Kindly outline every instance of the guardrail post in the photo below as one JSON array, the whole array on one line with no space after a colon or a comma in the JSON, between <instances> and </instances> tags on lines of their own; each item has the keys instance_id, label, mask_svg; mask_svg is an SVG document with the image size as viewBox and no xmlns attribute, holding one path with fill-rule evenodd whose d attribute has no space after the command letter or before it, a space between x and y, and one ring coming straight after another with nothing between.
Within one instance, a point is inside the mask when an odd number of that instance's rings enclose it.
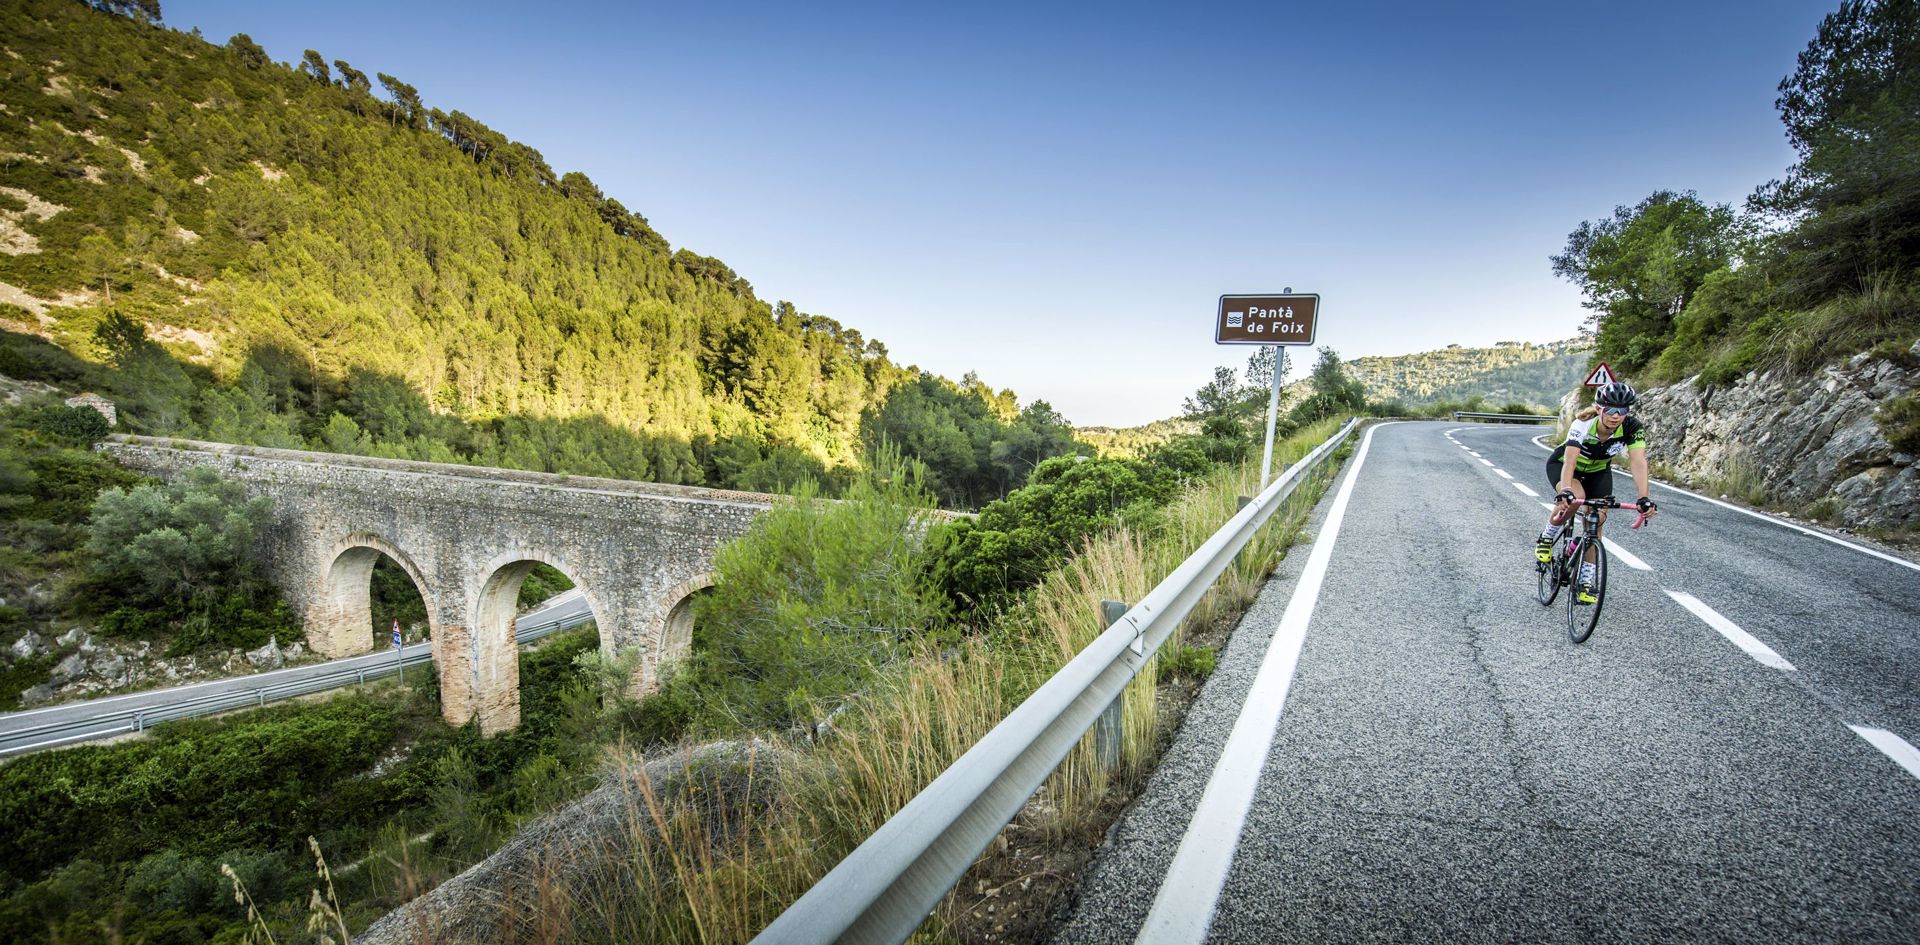
<instances>
[{"instance_id":1,"label":"guardrail post","mask_svg":"<svg viewBox=\"0 0 1920 945\"><path fill-rule=\"evenodd\" d=\"M1124 729L1124 689L1102 712L1095 724L1095 752L1099 763L1104 769L1111 770L1117 767L1120 760ZM1110 627L1121 619L1131 607L1125 602L1110 600L1101 600L1100 607L1103 628Z\"/></svg>"}]
</instances>

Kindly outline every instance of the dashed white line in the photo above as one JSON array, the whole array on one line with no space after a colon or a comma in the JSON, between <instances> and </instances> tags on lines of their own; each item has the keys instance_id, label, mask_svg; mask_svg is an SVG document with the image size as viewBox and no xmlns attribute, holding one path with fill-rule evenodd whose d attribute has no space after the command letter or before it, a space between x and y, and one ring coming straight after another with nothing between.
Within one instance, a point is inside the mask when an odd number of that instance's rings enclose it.
<instances>
[{"instance_id":1,"label":"dashed white line","mask_svg":"<svg viewBox=\"0 0 1920 945\"><path fill-rule=\"evenodd\" d=\"M1530 497L1538 498L1538 493L1524 484L1513 480L1512 485L1526 495Z\"/></svg>"},{"instance_id":2,"label":"dashed white line","mask_svg":"<svg viewBox=\"0 0 1920 945\"><path fill-rule=\"evenodd\" d=\"M1779 654L1698 599L1683 592L1663 588L1668 595L1762 664L1786 671L1794 671L1795 667Z\"/></svg>"},{"instance_id":3,"label":"dashed white line","mask_svg":"<svg viewBox=\"0 0 1920 945\"><path fill-rule=\"evenodd\" d=\"M1883 729L1849 725L1851 730L1885 754L1916 778L1920 778L1920 750L1896 734Z\"/></svg>"},{"instance_id":4,"label":"dashed white line","mask_svg":"<svg viewBox=\"0 0 1920 945\"><path fill-rule=\"evenodd\" d=\"M1617 545L1612 539L1602 536L1602 542L1609 554L1619 559L1630 567L1642 571L1649 571L1653 569L1641 559Z\"/></svg>"},{"instance_id":5,"label":"dashed white line","mask_svg":"<svg viewBox=\"0 0 1920 945\"><path fill-rule=\"evenodd\" d=\"M1335 498L1249 692L1138 937L1136 943L1199 943L1205 940L1226 875L1231 864L1260 775L1273 742L1308 627L1356 481L1368 452L1372 434L1384 424L1370 427Z\"/></svg>"},{"instance_id":6,"label":"dashed white line","mask_svg":"<svg viewBox=\"0 0 1920 945\"><path fill-rule=\"evenodd\" d=\"M1494 463L1484 458L1479 458L1480 462L1489 467L1493 467Z\"/></svg>"},{"instance_id":7,"label":"dashed white line","mask_svg":"<svg viewBox=\"0 0 1920 945\"><path fill-rule=\"evenodd\" d=\"M1513 479L1512 475L1503 470L1498 468L1494 468L1494 472L1498 475L1506 479L1511 480Z\"/></svg>"}]
</instances>

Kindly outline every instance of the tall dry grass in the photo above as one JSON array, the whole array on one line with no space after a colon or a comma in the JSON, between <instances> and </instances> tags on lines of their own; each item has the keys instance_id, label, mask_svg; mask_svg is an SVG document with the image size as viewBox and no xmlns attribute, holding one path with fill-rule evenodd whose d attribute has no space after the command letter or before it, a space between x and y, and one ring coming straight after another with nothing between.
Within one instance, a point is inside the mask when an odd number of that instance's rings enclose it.
<instances>
[{"instance_id":1,"label":"tall dry grass","mask_svg":"<svg viewBox=\"0 0 1920 945\"><path fill-rule=\"evenodd\" d=\"M1007 611L989 633L944 649L923 649L892 667L865 693L831 718L830 731L811 749L772 765L749 761L724 777L681 777L670 788L650 782L641 767L626 769L626 831L579 857L616 861L582 888L554 895L550 908L566 911L567 921L515 922L519 941L746 943L1004 717L1103 630L1100 600L1138 601L1238 510L1237 497L1256 490L1260 471L1252 465L1215 471L1169 506L1156 528L1145 532L1120 527L1094 538ZM1118 763L1111 769L1099 762L1091 735L1081 740L1023 811L1021 822L1057 843L1084 832L1116 783L1132 781L1152 764L1163 726L1158 709L1159 660L1154 658L1124 690ZM1273 516L1187 619L1187 628L1232 617L1243 611L1294 539L1335 469L1331 464ZM1276 447L1275 469L1296 461L1339 428L1332 420L1310 426ZM946 924L971 906L955 892L916 936L916 941L947 941Z\"/></svg>"}]
</instances>

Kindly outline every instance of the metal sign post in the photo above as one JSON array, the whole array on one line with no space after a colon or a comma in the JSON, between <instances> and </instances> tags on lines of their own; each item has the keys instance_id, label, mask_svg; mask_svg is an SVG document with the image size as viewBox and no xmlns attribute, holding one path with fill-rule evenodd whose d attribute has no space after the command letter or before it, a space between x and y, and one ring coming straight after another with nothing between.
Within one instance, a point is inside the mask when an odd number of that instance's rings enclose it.
<instances>
[{"instance_id":1,"label":"metal sign post","mask_svg":"<svg viewBox=\"0 0 1920 945\"><path fill-rule=\"evenodd\" d=\"M1283 362L1281 347L1311 345L1317 332L1320 297L1316 292L1295 294L1289 286L1282 293L1262 295L1221 295L1216 317L1216 344L1258 344L1274 350L1275 362L1271 384L1262 463L1261 488L1265 488L1270 478L1272 457Z\"/></svg>"},{"instance_id":2,"label":"metal sign post","mask_svg":"<svg viewBox=\"0 0 1920 945\"><path fill-rule=\"evenodd\" d=\"M1269 402L1266 420L1260 489L1264 491L1269 482L1282 374L1285 360L1284 352L1277 346L1268 346L1274 356L1274 365L1271 373Z\"/></svg>"}]
</instances>

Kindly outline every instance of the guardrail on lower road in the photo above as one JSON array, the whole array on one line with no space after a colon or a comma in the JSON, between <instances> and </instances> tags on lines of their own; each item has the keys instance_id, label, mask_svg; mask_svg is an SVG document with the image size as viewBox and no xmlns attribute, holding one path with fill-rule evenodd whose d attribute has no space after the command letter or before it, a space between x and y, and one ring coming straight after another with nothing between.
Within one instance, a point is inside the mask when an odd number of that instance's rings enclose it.
<instances>
[{"instance_id":1,"label":"guardrail on lower road","mask_svg":"<svg viewBox=\"0 0 1920 945\"><path fill-rule=\"evenodd\" d=\"M410 652L403 650L399 659L377 661L372 665L321 673L280 684L239 689L147 707L111 710L83 718L23 728L9 732L0 744L0 757L144 730L164 722L237 710L366 682L402 672L406 668L432 662L431 646L417 646ZM594 620L590 611L516 629L516 640L520 645Z\"/></svg>"},{"instance_id":2,"label":"guardrail on lower road","mask_svg":"<svg viewBox=\"0 0 1920 945\"><path fill-rule=\"evenodd\" d=\"M1271 515L1355 431L1356 419L1291 467L1235 515L1186 560L882 826L753 940L760 945L845 942L898 943L910 935L1160 647Z\"/></svg>"},{"instance_id":3,"label":"guardrail on lower road","mask_svg":"<svg viewBox=\"0 0 1920 945\"><path fill-rule=\"evenodd\" d=\"M1548 423L1557 422L1558 418L1550 415L1512 414L1456 411L1451 414L1455 420L1487 420L1509 422L1527 422Z\"/></svg>"}]
</instances>

